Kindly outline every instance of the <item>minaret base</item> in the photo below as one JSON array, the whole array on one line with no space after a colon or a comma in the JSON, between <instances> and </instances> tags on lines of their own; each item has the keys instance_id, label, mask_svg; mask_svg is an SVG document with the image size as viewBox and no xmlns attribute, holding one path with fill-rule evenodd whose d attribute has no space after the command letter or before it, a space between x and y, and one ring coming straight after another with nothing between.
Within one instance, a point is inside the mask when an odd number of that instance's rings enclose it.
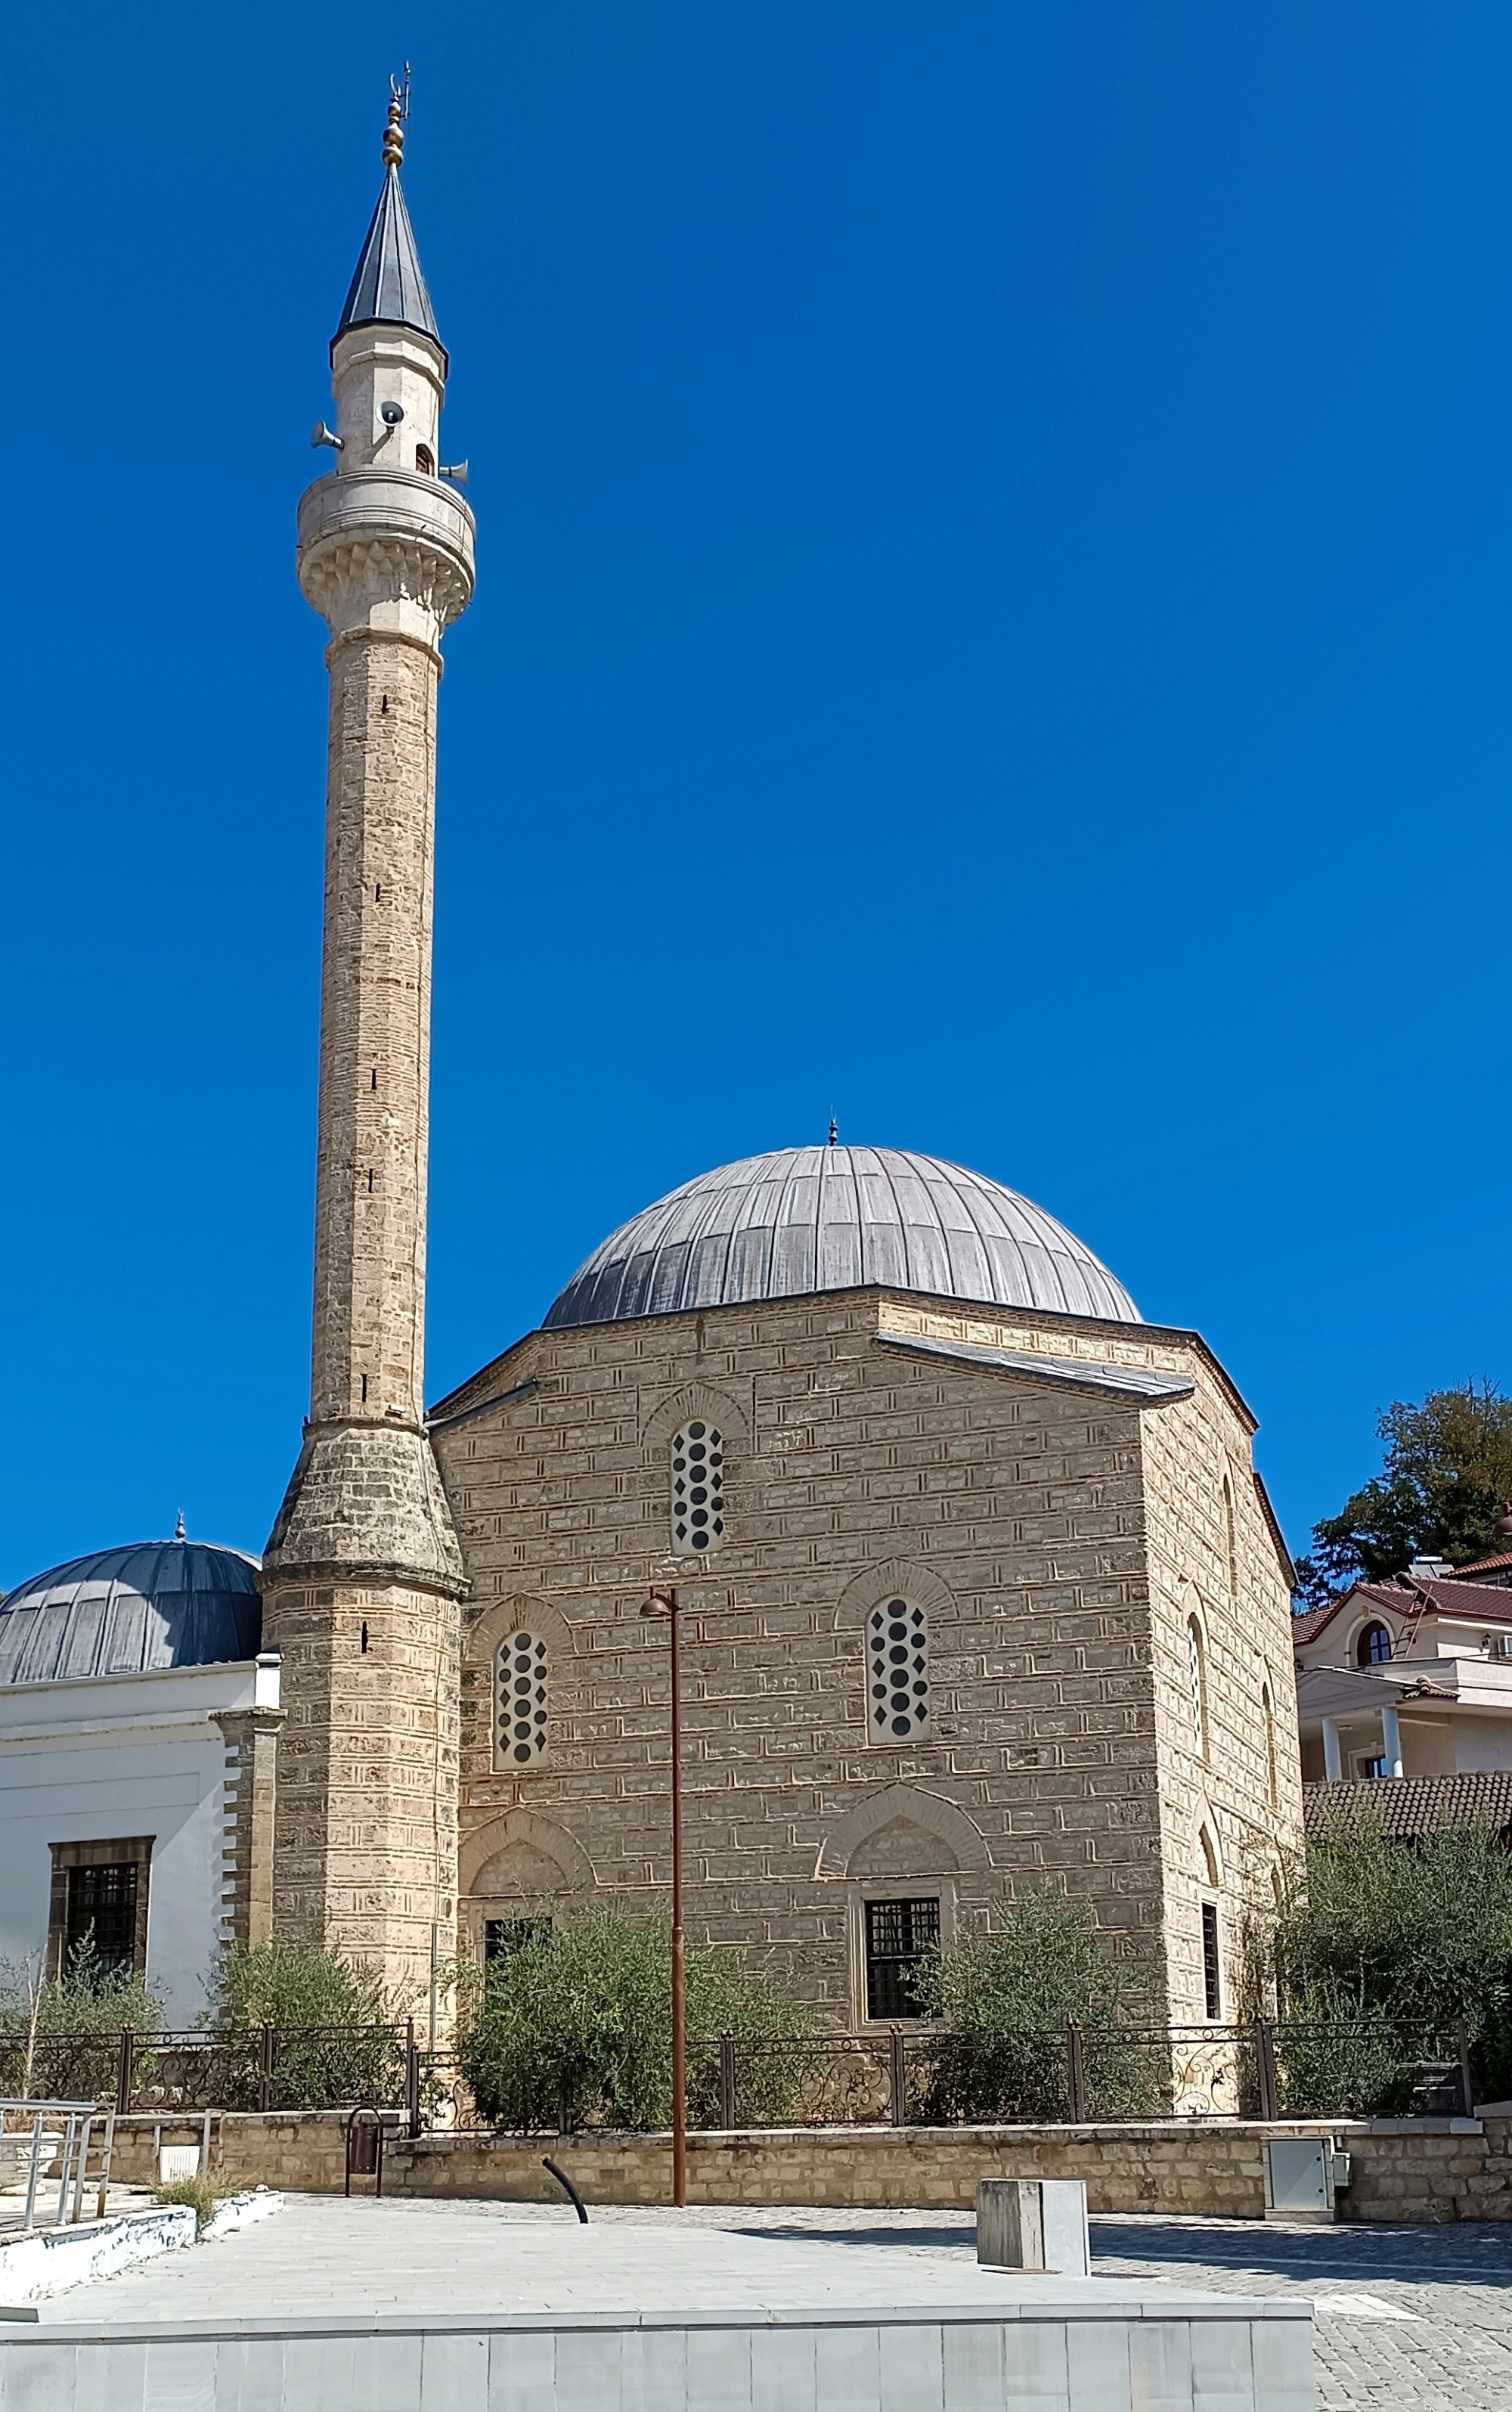
<instances>
[{"instance_id":1,"label":"minaret base","mask_svg":"<svg viewBox=\"0 0 1512 2412\"><path fill-rule=\"evenodd\" d=\"M272 1883L273 1931L334 1948L384 1978L399 2015L422 2004L434 1952L447 1961L455 1949L461 1598L468 1587L428 1436L410 1428L348 1423L310 1430L268 1548L263 1569L264 1647L279 1651L287 1716L280 1740Z\"/></svg>"}]
</instances>

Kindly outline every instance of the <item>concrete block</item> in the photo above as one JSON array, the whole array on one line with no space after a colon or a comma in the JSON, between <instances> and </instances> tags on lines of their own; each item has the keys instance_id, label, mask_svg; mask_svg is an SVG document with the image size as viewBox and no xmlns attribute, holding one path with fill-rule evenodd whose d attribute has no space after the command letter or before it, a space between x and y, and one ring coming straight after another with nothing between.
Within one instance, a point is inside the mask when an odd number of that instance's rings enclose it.
<instances>
[{"instance_id":1,"label":"concrete block","mask_svg":"<svg viewBox=\"0 0 1512 2412\"><path fill-rule=\"evenodd\" d=\"M983 2181L976 2188L977 2259L983 2266L1050 2271L1072 2276L1087 2276L1090 2267L1085 2182L1079 2179L1013 2179Z\"/></svg>"},{"instance_id":2,"label":"concrete block","mask_svg":"<svg viewBox=\"0 0 1512 2412\"><path fill-rule=\"evenodd\" d=\"M1045 2269L1040 2182L1011 2179L981 2182L976 2192L977 2262L991 2267L1038 2270Z\"/></svg>"}]
</instances>

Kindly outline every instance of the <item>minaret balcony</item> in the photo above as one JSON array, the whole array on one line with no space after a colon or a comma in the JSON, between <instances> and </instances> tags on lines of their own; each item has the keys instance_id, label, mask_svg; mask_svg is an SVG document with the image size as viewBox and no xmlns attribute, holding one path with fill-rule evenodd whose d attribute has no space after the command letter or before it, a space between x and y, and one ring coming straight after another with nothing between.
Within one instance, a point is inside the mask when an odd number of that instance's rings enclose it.
<instances>
[{"instance_id":1,"label":"minaret balcony","mask_svg":"<svg viewBox=\"0 0 1512 2412\"><path fill-rule=\"evenodd\" d=\"M435 621L437 635L467 606L474 585L475 520L462 494L437 478L385 466L339 472L317 478L301 496L298 511L297 566L301 590L334 630L356 624L367 604L381 601L385 589L411 597Z\"/></svg>"}]
</instances>

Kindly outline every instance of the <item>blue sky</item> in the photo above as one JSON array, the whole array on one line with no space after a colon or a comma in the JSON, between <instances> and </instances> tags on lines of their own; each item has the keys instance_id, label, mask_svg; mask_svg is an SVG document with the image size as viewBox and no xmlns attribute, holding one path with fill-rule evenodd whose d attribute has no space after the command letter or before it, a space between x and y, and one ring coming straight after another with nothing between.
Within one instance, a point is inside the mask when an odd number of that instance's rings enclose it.
<instances>
[{"instance_id":1,"label":"blue sky","mask_svg":"<svg viewBox=\"0 0 1512 2412\"><path fill-rule=\"evenodd\" d=\"M405 185L452 370L445 449L472 458L481 578L444 684L434 1036L430 1390L435 1397L532 1325L592 1244L638 1206L711 1164L824 1133L939 1153L1022 1188L1087 1239L1153 1316L1200 1329L1262 1419L1256 1451L1295 1546L1373 1464L1379 1407L1468 1375L1506 1377L1509 498L1507 10L1288 0L1263 10L1120 0L770 0L761 9L605 0L387 13L98 7L18 19L7 46L9 383L6 1117L0 1585L79 1551L172 1529L259 1548L296 1451L306 1382L324 757L321 630L292 583L292 518L328 394L325 349L377 187L386 77L408 50L416 74Z\"/></svg>"}]
</instances>

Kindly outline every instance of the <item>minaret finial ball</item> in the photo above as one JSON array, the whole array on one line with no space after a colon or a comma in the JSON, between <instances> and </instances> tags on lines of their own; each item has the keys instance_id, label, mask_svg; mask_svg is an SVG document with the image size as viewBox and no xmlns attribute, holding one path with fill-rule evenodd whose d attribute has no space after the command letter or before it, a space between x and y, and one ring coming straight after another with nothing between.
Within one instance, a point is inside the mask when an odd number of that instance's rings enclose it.
<instances>
[{"instance_id":1,"label":"minaret finial ball","mask_svg":"<svg viewBox=\"0 0 1512 2412\"><path fill-rule=\"evenodd\" d=\"M406 61L403 73L403 81L390 76L390 93L382 154L385 169L397 169L402 164L404 145L403 125L409 113L410 67Z\"/></svg>"}]
</instances>

